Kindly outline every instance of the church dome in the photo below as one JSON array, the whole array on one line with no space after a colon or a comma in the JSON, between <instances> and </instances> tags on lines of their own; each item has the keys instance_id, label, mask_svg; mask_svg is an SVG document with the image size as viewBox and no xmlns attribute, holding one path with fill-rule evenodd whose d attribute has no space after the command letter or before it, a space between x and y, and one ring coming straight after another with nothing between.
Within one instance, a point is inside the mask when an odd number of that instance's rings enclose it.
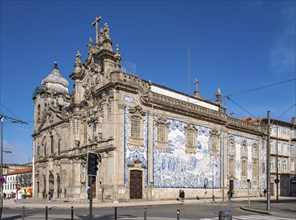
<instances>
[{"instance_id":1,"label":"church dome","mask_svg":"<svg viewBox=\"0 0 296 220\"><path fill-rule=\"evenodd\" d=\"M68 93L68 84L69 84L67 80L61 76L60 72L59 72L57 63L55 61L54 66L52 72L44 79L42 80L41 84L43 89L46 90L52 90L59 93Z\"/></svg>"}]
</instances>

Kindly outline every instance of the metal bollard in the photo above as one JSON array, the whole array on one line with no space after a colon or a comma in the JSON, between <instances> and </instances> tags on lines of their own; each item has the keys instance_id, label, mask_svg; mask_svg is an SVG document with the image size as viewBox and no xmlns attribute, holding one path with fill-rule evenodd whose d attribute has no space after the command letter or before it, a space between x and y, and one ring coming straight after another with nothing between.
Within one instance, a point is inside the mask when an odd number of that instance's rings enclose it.
<instances>
[{"instance_id":1,"label":"metal bollard","mask_svg":"<svg viewBox=\"0 0 296 220\"><path fill-rule=\"evenodd\" d=\"M22 220L26 219L25 218L25 208L26 207L22 206Z\"/></svg>"},{"instance_id":2,"label":"metal bollard","mask_svg":"<svg viewBox=\"0 0 296 220\"><path fill-rule=\"evenodd\" d=\"M147 220L147 210L148 209L144 208L144 220Z\"/></svg>"},{"instance_id":3,"label":"metal bollard","mask_svg":"<svg viewBox=\"0 0 296 220\"><path fill-rule=\"evenodd\" d=\"M117 207L115 207L115 215L114 219L117 220Z\"/></svg>"},{"instance_id":4,"label":"metal bollard","mask_svg":"<svg viewBox=\"0 0 296 220\"><path fill-rule=\"evenodd\" d=\"M232 220L232 215L231 211L220 211L219 214L219 220Z\"/></svg>"},{"instance_id":5,"label":"metal bollard","mask_svg":"<svg viewBox=\"0 0 296 220\"><path fill-rule=\"evenodd\" d=\"M46 206L45 209L45 220L48 220L48 206Z\"/></svg>"},{"instance_id":6,"label":"metal bollard","mask_svg":"<svg viewBox=\"0 0 296 220\"><path fill-rule=\"evenodd\" d=\"M74 218L74 210L72 205L71 207L71 220L75 219Z\"/></svg>"},{"instance_id":7,"label":"metal bollard","mask_svg":"<svg viewBox=\"0 0 296 220\"><path fill-rule=\"evenodd\" d=\"M180 210L177 210L177 220L180 220Z\"/></svg>"}]
</instances>

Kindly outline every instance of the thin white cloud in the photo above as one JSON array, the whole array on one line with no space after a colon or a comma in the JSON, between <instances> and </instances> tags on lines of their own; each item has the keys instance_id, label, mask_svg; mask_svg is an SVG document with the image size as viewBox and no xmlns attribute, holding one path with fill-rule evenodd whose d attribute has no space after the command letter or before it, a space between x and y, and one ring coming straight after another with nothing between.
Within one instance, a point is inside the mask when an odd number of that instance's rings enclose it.
<instances>
[{"instance_id":1,"label":"thin white cloud","mask_svg":"<svg viewBox=\"0 0 296 220\"><path fill-rule=\"evenodd\" d=\"M32 155L31 149L29 152L28 149L25 145L24 145L20 143L11 143L5 140L3 140L3 150L6 151L11 151L11 153L8 153L4 152L3 155L3 163L7 164L14 163L22 164L27 163L32 159L31 155Z\"/></svg>"},{"instance_id":2,"label":"thin white cloud","mask_svg":"<svg viewBox=\"0 0 296 220\"><path fill-rule=\"evenodd\" d=\"M259 10L261 9L264 4L264 1L262 0L263 1L256 0L258 1L241 1L241 3L250 14L254 14L255 13Z\"/></svg>"},{"instance_id":3,"label":"thin white cloud","mask_svg":"<svg viewBox=\"0 0 296 220\"><path fill-rule=\"evenodd\" d=\"M284 75L288 75L295 72L295 24L295 7L291 7L291 5L287 5L281 9L280 14L280 18L279 23L282 27L282 31L279 34L275 40L274 45L271 51L270 62L271 60L271 66L273 74Z\"/></svg>"}]
</instances>

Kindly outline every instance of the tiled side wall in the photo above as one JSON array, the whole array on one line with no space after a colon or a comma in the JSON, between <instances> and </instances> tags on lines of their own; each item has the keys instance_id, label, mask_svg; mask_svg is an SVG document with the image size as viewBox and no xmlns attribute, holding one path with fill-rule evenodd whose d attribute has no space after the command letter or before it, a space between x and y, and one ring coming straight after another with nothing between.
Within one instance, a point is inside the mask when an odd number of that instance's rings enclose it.
<instances>
[{"instance_id":1,"label":"tiled side wall","mask_svg":"<svg viewBox=\"0 0 296 220\"><path fill-rule=\"evenodd\" d=\"M185 152L185 134L184 127L189 125L185 122L174 119L166 119L170 123L168 135L168 149L165 150L155 147L155 131L153 137L153 180L155 188L203 188L205 179L208 178L208 183L207 187L212 188L212 183L215 189L220 187L220 152L218 156L210 156L210 128L205 127L195 124L197 129L196 140L196 154L190 154ZM158 116L154 116L154 120L158 118ZM220 140L218 148L220 150Z\"/></svg>"}]
</instances>

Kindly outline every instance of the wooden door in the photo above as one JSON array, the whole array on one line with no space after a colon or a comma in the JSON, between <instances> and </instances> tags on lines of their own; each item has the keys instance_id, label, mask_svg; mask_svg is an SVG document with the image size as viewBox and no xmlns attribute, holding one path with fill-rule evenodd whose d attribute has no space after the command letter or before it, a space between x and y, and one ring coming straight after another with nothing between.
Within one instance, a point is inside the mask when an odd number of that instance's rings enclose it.
<instances>
[{"instance_id":1,"label":"wooden door","mask_svg":"<svg viewBox=\"0 0 296 220\"><path fill-rule=\"evenodd\" d=\"M134 170L130 171L130 199L142 199L142 171L137 170Z\"/></svg>"},{"instance_id":2,"label":"wooden door","mask_svg":"<svg viewBox=\"0 0 296 220\"><path fill-rule=\"evenodd\" d=\"M231 180L229 182L229 191L232 192L234 188L234 185L233 187L234 183L233 182L235 181Z\"/></svg>"}]
</instances>

